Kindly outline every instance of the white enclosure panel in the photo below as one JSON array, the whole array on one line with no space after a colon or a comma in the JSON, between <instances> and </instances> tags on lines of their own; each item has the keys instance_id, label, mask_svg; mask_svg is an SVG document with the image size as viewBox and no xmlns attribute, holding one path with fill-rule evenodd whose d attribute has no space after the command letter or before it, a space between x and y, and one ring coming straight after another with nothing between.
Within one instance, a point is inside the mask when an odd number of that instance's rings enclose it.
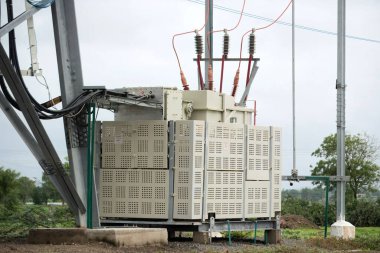
<instances>
[{"instance_id":1,"label":"white enclosure panel","mask_svg":"<svg viewBox=\"0 0 380 253\"><path fill-rule=\"evenodd\" d=\"M246 159L247 167L247 180L269 180L269 170L270 162L269 164L270 156L269 158L270 138L270 127L248 126L247 133L247 155Z\"/></svg>"},{"instance_id":2,"label":"white enclosure panel","mask_svg":"<svg viewBox=\"0 0 380 253\"><path fill-rule=\"evenodd\" d=\"M99 201L100 217L109 218L115 217L128 218L168 219L168 197L169 193L168 170L129 169L100 169Z\"/></svg>"},{"instance_id":3,"label":"white enclosure panel","mask_svg":"<svg viewBox=\"0 0 380 253\"><path fill-rule=\"evenodd\" d=\"M269 200L270 196L270 181L246 181L245 186L246 197L245 206L245 218L264 218L269 217L270 208L270 204Z\"/></svg>"},{"instance_id":4,"label":"white enclosure panel","mask_svg":"<svg viewBox=\"0 0 380 253\"><path fill-rule=\"evenodd\" d=\"M244 125L240 124L221 123L215 122L208 122L207 127L207 138L206 140L207 144L207 148L206 152L208 157L207 170L219 170L240 171L244 170Z\"/></svg>"},{"instance_id":5,"label":"white enclosure panel","mask_svg":"<svg viewBox=\"0 0 380 253\"><path fill-rule=\"evenodd\" d=\"M272 174L272 190L273 208L273 212L281 211L281 177L282 173L281 154L281 149L282 133L280 128L272 127L272 159L273 157L272 164L272 169L273 167Z\"/></svg>"},{"instance_id":6,"label":"white enclosure panel","mask_svg":"<svg viewBox=\"0 0 380 253\"><path fill-rule=\"evenodd\" d=\"M216 215L216 219L222 219L243 218L243 172L229 171L207 171L207 184L208 186L206 194L207 199L206 202L207 209L207 213L214 212Z\"/></svg>"},{"instance_id":7,"label":"white enclosure panel","mask_svg":"<svg viewBox=\"0 0 380 253\"><path fill-rule=\"evenodd\" d=\"M197 220L201 219L202 211L203 182L203 169L196 169L192 170L182 169L177 169L173 172L175 173L174 192L174 213L173 218L176 219Z\"/></svg>"},{"instance_id":8,"label":"white enclosure panel","mask_svg":"<svg viewBox=\"0 0 380 253\"><path fill-rule=\"evenodd\" d=\"M204 139L205 125L204 121L193 121L181 120L175 122L175 164L174 166L176 169L187 170L191 171L195 169L204 169Z\"/></svg>"},{"instance_id":9,"label":"white enclosure panel","mask_svg":"<svg viewBox=\"0 0 380 253\"><path fill-rule=\"evenodd\" d=\"M144 121L108 122L103 122L102 127L102 168L118 168L165 169L167 168L167 145L168 131L167 121L159 120L148 120Z\"/></svg>"}]
</instances>

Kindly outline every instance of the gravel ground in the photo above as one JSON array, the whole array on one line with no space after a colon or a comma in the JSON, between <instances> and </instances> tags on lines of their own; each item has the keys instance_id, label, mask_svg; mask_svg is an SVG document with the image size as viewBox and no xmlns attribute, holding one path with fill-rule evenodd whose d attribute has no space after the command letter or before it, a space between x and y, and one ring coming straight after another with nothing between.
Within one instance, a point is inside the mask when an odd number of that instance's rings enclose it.
<instances>
[{"instance_id":1,"label":"gravel ground","mask_svg":"<svg viewBox=\"0 0 380 253\"><path fill-rule=\"evenodd\" d=\"M0 252L10 252L14 253L18 252L39 253L70 253L74 252L85 253L105 253L112 252L119 253L130 252L134 253L151 252L166 252L175 253L179 252L183 253L192 252L234 252L249 251L260 248L263 249L265 245L253 245L252 242L246 241L234 241L231 246L228 246L227 240L215 240L211 245L198 244L188 240L175 241L171 242L167 245L161 246L152 246L133 248L121 248L110 245L106 243L99 243L95 242L82 245L37 245L27 244L25 240L5 242L0 243Z\"/></svg>"}]
</instances>

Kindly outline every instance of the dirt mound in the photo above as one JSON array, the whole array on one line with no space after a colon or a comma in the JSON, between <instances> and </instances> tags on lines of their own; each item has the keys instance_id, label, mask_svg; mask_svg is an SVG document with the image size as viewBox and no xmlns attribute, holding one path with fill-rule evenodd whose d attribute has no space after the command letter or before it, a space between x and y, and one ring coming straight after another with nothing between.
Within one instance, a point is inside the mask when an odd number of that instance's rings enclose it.
<instances>
[{"instance_id":1,"label":"dirt mound","mask_svg":"<svg viewBox=\"0 0 380 253\"><path fill-rule=\"evenodd\" d=\"M284 215L282 216L281 217L281 222L280 224L281 228L297 229L298 228L314 228L318 229L319 227L311 221L302 216L298 215Z\"/></svg>"}]
</instances>

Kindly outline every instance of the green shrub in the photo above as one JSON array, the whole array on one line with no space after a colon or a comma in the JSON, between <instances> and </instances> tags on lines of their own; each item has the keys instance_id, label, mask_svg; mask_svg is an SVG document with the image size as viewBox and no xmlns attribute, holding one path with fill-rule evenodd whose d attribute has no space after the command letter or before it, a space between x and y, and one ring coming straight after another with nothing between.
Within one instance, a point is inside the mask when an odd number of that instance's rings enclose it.
<instances>
[{"instance_id":1,"label":"green shrub","mask_svg":"<svg viewBox=\"0 0 380 253\"><path fill-rule=\"evenodd\" d=\"M380 202L378 201L359 200L352 203L347 204L347 212L346 216L348 221L350 221L353 225L361 227L363 227L380 226Z\"/></svg>"}]
</instances>

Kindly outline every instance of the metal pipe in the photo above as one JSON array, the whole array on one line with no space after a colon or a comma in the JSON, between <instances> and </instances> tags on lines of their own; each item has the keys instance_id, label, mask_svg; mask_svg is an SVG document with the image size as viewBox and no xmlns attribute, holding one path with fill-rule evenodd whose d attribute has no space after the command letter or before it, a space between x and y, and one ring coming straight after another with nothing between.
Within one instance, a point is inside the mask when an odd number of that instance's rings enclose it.
<instances>
[{"instance_id":1,"label":"metal pipe","mask_svg":"<svg viewBox=\"0 0 380 253\"><path fill-rule=\"evenodd\" d=\"M254 62L253 66L252 67L251 75L247 86L246 86L243 94L238 104L240 105L238 106L245 106L245 102L249 94L250 90L252 86L252 84L258 70L257 62ZM234 84L234 92L236 92L237 86L235 90L235 85Z\"/></svg>"},{"instance_id":2,"label":"metal pipe","mask_svg":"<svg viewBox=\"0 0 380 253\"><path fill-rule=\"evenodd\" d=\"M15 18L10 22L6 24L0 28L0 38L7 34L11 31L16 27L31 17L41 9L31 6L31 8L27 10Z\"/></svg>"},{"instance_id":3,"label":"metal pipe","mask_svg":"<svg viewBox=\"0 0 380 253\"><path fill-rule=\"evenodd\" d=\"M346 0L338 0L338 24L337 31L338 29L337 48L337 80L336 84L337 92L337 175L345 177L345 37L346 33L345 29L346 9ZM345 220L345 182L339 182L338 180L337 185L337 221Z\"/></svg>"},{"instance_id":4,"label":"metal pipe","mask_svg":"<svg viewBox=\"0 0 380 253\"><path fill-rule=\"evenodd\" d=\"M227 220L228 232L228 245L231 246L232 245L231 236L231 231L230 222L231 221Z\"/></svg>"},{"instance_id":5,"label":"metal pipe","mask_svg":"<svg viewBox=\"0 0 380 253\"><path fill-rule=\"evenodd\" d=\"M205 46L205 60L206 58L205 67L205 71L204 73L208 73L208 67L210 64L212 69L213 63L213 12L213 0L208 0L210 1L206 1L205 12L205 20L207 21L205 29L205 38L207 46ZM205 75L204 89L208 90L209 89L208 85L209 85L208 75L206 74Z\"/></svg>"},{"instance_id":6,"label":"metal pipe","mask_svg":"<svg viewBox=\"0 0 380 253\"><path fill-rule=\"evenodd\" d=\"M257 221L255 221L254 230L254 244L258 243L257 242Z\"/></svg>"},{"instance_id":7,"label":"metal pipe","mask_svg":"<svg viewBox=\"0 0 380 253\"><path fill-rule=\"evenodd\" d=\"M88 142L87 149L87 228L93 228L92 219L92 205L93 207L92 201L93 195L92 197L93 181L93 170L94 148L94 144L95 122L95 108L94 104L92 104L88 106L88 116L87 120L88 126L88 133L87 138Z\"/></svg>"},{"instance_id":8,"label":"metal pipe","mask_svg":"<svg viewBox=\"0 0 380 253\"><path fill-rule=\"evenodd\" d=\"M296 127L295 106L295 0L293 0L292 5L292 136L292 169L291 174L293 177L297 177L298 173L298 171L296 167Z\"/></svg>"},{"instance_id":9,"label":"metal pipe","mask_svg":"<svg viewBox=\"0 0 380 253\"><path fill-rule=\"evenodd\" d=\"M324 237L326 240L327 236L328 218L329 198L329 194L330 180L327 176L327 179L325 181L326 185L325 202L324 225Z\"/></svg>"}]
</instances>

